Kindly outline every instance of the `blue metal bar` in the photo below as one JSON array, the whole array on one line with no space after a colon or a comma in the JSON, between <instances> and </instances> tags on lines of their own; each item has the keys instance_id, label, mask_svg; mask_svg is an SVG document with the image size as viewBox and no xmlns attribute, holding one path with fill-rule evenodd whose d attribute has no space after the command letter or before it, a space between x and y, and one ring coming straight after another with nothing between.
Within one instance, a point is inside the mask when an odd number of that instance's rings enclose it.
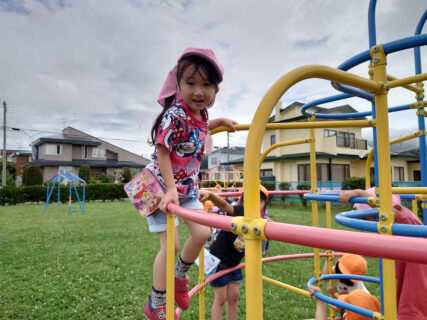
<instances>
[{"instance_id":1,"label":"blue metal bar","mask_svg":"<svg viewBox=\"0 0 427 320\"><path fill-rule=\"evenodd\" d=\"M423 34L421 35L417 35L397 40L384 44L383 43L383 48L386 54L392 53L394 52L403 50L427 44L427 34ZM346 71L366 61L370 60L370 50L366 50L356 55L345 61L340 65L339 64L338 69Z\"/></svg>"},{"instance_id":2,"label":"blue metal bar","mask_svg":"<svg viewBox=\"0 0 427 320\"><path fill-rule=\"evenodd\" d=\"M374 99L374 95L362 90L345 85L335 82L331 82L332 86L337 90L342 92L345 93L351 94L352 96L359 97L366 100L371 101Z\"/></svg>"},{"instance_id":3,"label":"blue metal bar","mask_svg":"<svg viewBox=\"0 0 427 320\"><path fill-rule=\"evenodd\" d=\"M378 211L377 209L371 209L367 210L358 210L346 212L338 213L335 217L336 222L341 225L360 230L368 231L377 233L378 222L372 221L359 220L367 217L376 215ZM392 234L395 235L405 236L420 237L427 237L427 227L423 225L413 225L401 224L394 223L392 226Z\"/></svg>"},{"instance_id":4,"label":"blue metal bar","mask_svg":"<svg viewBox=\"0 0 427 320\"><path fill-rule=\"evenodd\" d=\"M398 196L401 198L399 199L404 200L413 200L415 199L415 195L414 194L410 195L412 194L403 194Z\"/></svg>"},{"instance_id":5,"label":"blue metal bar","mask_svg":"<svg viewBox=\"0 0 427 320\"><path fill-rule=\"evenodd\" d=\"M304 193L304 198L308 200L327 201L335 202L339 202L338 197L339 194L330 193L328 194L323 193L319 194L306 193L305 195ZM354 197L349 200L350 203L362 203L367 204L368 202L368 198L366 197Z\"/></svg>"},{"instance_id":6,"label":"blue metal bar","mask_svg":"<svg viewBox=\"0 0 427 320\"><path fill-rule=\"evenodd\" d=\"M81 212L83 213L82 205L80 199L78 192L76 188L76 186L74 182L72 182L73 187L76 194L76 197L78 201Z\"/></svg>"},{"instance_id":7,"label":"blue metal bar","mask_svg":"<svg viewBox=\"0 0 427 320\"><path fill-rule=\"evenodd\" d=\"M376 32L375 13L376 5L377 1L375 0L371 0L369 4L368 15L368 19L369 39L369 48L370 48L376 45Z\"/></svg>"},{"instance_id":8,"label":"blue metal bar","mask_svg":"<svg viewBox=\"0 0 427 320\"><path fill-rule=\"evenodd\" d=\"M71 203L72 193L71 184L69 181L69 206L68 213L70 216L71 212Z\"/></svg>"},{"instance_id":9,"label":"blue metal bar","mask_svg":"<svg viewBox=\"0 0 427 320\"><path fill-rule=\"evenodd\" d=\"M368 310L352 305L324 295L322 293L318 292L313 292L312 294L315 298L324 302L338 307L344 309L354 312L370 318L372 318L375 312ZM314 277L308 281L307 286L308 289L316 283L319 280L315 277Z\"/></svg>"},{"instance_id":10,"label":"blue metal bar","mask_svg":"<svg viewBox=\"0 0 427 320\"><path fill-rule=\"evenodd\" d=\"M83 203L83 209L82 213L84 214L85 210L85 183L83 183L83 201L82 199Z\"/></svg>"},{"instance_id":11,"label":"blue metal bar","mask_svg":"<svg viewBox=\"0 0 427 320\"><path fill-rule=\"evenodd\" d=\"M304 105L301 109L302 115L310 117L312 114L312 112L305 111L309 108L316 105L345 99L350 98L353 96L349 94L338 94L340 95L336 95L320 99L315 100ZM318 114L316 114L316 117L318 117Z\"/></svg>"},{"instance_id":12,"label":"blue metal bar","mask_svg":"<svg viewBox=\"0 0 427 320\"><path fill-rule=\"evenodd\" d=\"M60 189L60 184L58 181L58 193L57 202L57 206L61 205L60 204L60 191L61 187Z\"/></svg>"},{"instance_id":13,"label":"blue metal bar","mask_svg":"<svg viewBox=\"0 0 427 320\"><path fill-rule=\"evenodd\" d=\"M345 280L357 280L379 284L380 280L378 278L362 275L341 274L340 274L325 274L321 276L321 280L332 280L336 279Z\"/></svg>"},{"instance_id":14,"label":"blue metal bar","mask_svg":"<svg viewBox=\"0 0 427 320\"><path fill-rule=\"evenodd\" d=\"M421 74L422 73L421 62L420 47L415 47L417 48L414 48L415 69L415 73L417 74ZM419 35L420 34L427 19L427 9L422 16L416 28L415 35Z\"/></svg>"},{"instance_id":15,"label":"blue metal bar","mask_svg":"<svg viewBox=\"0 0 427 320\"><path fill-rule=\"evenodd\" d=\"M47 197L45 205L43 210L45 211L49 204L49 201L52 195L54 188L56 184L56 183L55 181L51 189L50 188L50 192Z\"/></svg>"}]
</instances>

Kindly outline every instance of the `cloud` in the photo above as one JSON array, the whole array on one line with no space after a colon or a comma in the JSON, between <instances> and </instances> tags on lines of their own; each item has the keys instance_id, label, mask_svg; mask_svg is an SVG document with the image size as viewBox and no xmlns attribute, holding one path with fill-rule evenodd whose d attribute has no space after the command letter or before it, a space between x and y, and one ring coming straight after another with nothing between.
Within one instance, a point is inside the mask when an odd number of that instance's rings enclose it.
<instances>
[{"instance_id":1,"label":"cloud","mask_svg":"<svg viewBox=\"0 0 427 320\"><path fill-rule=\"evenodd\" d=\"M335 67L352 56L368 49L367 24L368 1L328 1L319 2L294 0L284 1L226 0L188 1L111 0L39 1L29 0L25 1L4 1L0 3L0 41L2 45L0 68L5 76L0 78L0 92L11 107L9 126L59 133L65 124L97 136L141 141L110 141L133 152L148 155L152 149L146 142L154 119L161 109L155 100L167 74L185 47L194 46L213 49L224 66L225 74L215 105L210 111L210 117L230 117L241 123L250 123L259 103L269 89L281 76L299 66L310 64L322 64ZM394 0L377 3L377 38L380 44L414 34L417 20L426 8L423 0L405 2ZM337 93L325 80L307 80L293 86L282 98L284 105L297 101L306 102ZM388 56L388 70L398 78L414 74L412 49ZM415 132L417 123L412 112L390 115L391 129L396 121ZM390 94L389 105L394 106L414 102L413 94L401 89ZM31 138L22 132L13 132L8 136L10 148L28 144ZM364 111L370 108L369 102L358 99L348 99L329 106L349 103L358 110ZM230 134L230 145L245 145L246 133ZM350 71L367 78L367 63ZM213 138L217 145L224 146L227 142L226 134L221 134ZM423 71L427 68L423 60Z\"/></svg>"}]
</instances>

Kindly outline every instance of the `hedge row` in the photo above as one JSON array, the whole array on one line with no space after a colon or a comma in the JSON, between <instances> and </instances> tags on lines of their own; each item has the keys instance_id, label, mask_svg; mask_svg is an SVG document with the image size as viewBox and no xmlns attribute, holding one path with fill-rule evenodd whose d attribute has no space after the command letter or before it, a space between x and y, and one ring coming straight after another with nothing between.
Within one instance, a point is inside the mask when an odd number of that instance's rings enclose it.
<instances>
[{"instance_id":1,"label":"hedge row","mask_svg":"<svg viewBox=\"0 0 427 320\"><path fill-rule=\"evenodd\" d=\"M0 205L11 204L9 205L29 202L46 202L46 186L35 186L13 187L11 186L0 189ZM127 196L123 188L124 184L120 183L119 184L109 183L101 183L99 184L92 184L86 185L86 191L85 195L86 201L101 200L115 200L127 198ZM68 201L69 193L69 187L66 185L61 185L60 194L60 201L64 203ZM58 198L58 187L56 186L52 194L51 199L52 202L56 202ZM76 186L80 198L82 201L82 186ZM72 200L75 201L77 200L74 189L72 189Z\"/></svg>"},{"instance_id":2,"label":"hedge row","mask_svg":"<svg viewBox=\"0 0 427 320\"><path fill-rule=\"evenodd\" d=\"M203 188L207 188L211 187L212 188L216 186L216 184L218 184L222 187L224 187L224 182L220 180L203 180L201 183L201 187ZM234 183L235 185L235 187L242 187L242 182L240 181L235 181L237 182L232 181L228 181L227 183L228 187L231 187Z\"/></svg>"}]
</instances>

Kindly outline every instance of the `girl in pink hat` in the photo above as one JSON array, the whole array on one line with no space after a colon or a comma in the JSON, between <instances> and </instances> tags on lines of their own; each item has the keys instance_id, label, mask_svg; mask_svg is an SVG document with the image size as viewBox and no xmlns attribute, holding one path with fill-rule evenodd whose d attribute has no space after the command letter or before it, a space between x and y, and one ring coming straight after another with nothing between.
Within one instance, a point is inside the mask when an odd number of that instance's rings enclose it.
<instances>
[{"instance_id":1,"label":"girl in pink hat","mask_svg":"<svg viewBox=\"0 0 427 320\"><path fill-rule=\"evenodd\" d=\"M156 232L160 240L160 248L153 265L153 282L152 293L144 309L144 316L148 319L166 319L166 219L167 205L171 202L186 208L196 210L203 210L203 205L199 202L198 181L199 168L204 152L209 130L221 126L227 126L231 131L235 131L234 126L237 122L224 118L209 120L207 109L213 105L219 84L223 79L223 69L212 50L207 49L187 48L179 59L177 64L169 73L158 99L159 104L164 108L154 122L151 132L152 142L155 146L155 151L152 155L150 164L146 167L152 171L166 191L157 211L147 218L150 232ZM189 309L189 298L188 294L189 280L187 272L197 257L204 243L210 237L210 228L186 220L190 235L186 242L175 266L175 302L181 309ZM176 231L175 252L179 250L178 234ZM179 221L175 218L175 227Z\"/></svg>"}]
</instances>

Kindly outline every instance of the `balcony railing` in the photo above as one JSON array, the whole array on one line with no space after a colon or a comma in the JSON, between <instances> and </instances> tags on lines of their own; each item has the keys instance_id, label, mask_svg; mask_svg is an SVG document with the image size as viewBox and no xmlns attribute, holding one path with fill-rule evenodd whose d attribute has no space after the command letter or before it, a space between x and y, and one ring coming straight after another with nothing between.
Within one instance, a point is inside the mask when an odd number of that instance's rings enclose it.
<instances>
[{"instance_id":1,"label":"balcony railing","mask_svg":"<svg viewBox=\"0 0 427 320\"><path fill-rule=\"evenodd\" d=\"M340 137L336 137L336 146L339 147L355 149L363 150L367 150L367 140L361 139L355 139Z\"/></svg>"}]
</instances>

